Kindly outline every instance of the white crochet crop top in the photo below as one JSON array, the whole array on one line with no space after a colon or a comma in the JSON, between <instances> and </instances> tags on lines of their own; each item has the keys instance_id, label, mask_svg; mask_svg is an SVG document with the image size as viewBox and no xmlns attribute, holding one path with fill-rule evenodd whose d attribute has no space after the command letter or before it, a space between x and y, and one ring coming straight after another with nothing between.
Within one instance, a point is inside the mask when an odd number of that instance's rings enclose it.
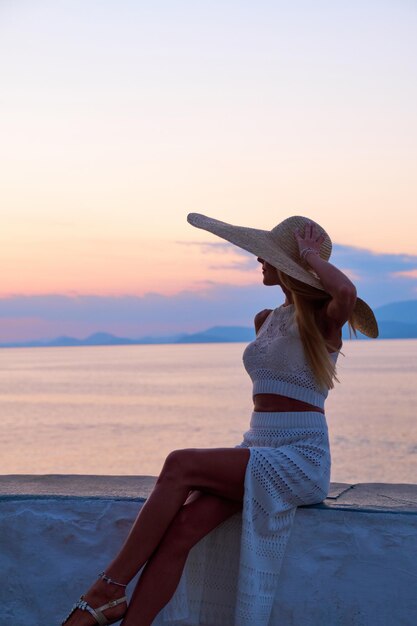
<instances>
[{"instance_id":1,"label":"white crochet crop top","mask_svg":"<svg viewBox=\"0 0 417 626\"><path fill-rule=\"evenodd\" d=\"M312 371L306 359L295 316L294 304L286 305L272 310L258 332L256 339L247 346L243 354L244 366L253 382L253 395L264 393L277 394L303 401L323 409L325 400L328 394L328 389L319 387ZM338 352L334 352L329 355L336 364Z\"/></svg>"}]
</instances>

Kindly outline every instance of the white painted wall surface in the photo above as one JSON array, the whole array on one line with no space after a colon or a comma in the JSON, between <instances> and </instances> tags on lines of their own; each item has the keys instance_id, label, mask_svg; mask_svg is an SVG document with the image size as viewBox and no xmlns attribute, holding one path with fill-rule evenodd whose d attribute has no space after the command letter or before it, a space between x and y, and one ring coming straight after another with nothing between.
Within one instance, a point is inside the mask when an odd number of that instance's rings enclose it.
<instances>
[{"instance_id":1,"label":"white painted wall surface","mask_svg":"<svg viewBox=\"0 0 417 626\"><path fill-rule=\"evenodd\" d=\"M274 626L417 626L417 515L409 513L348 511L334 509L308 508L298 510L283 566L280 585L276 598L272 622ZM113 556L126 535L140 506L138 502L126 500L37 498L18 500L9 499L0 501L0 626L54 626L60 623L74 602Z\"/></svg>"}]
</instances>

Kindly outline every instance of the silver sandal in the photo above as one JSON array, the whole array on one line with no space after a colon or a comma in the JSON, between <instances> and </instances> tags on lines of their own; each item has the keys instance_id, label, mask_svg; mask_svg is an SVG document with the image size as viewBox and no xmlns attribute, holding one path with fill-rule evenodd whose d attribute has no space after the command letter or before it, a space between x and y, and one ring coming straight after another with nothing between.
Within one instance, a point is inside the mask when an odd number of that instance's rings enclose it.
<instances>
[{"instance_id":1,"label":"silver sandal","mask_svg":"<svg viewBox=\"0 0 417 626\"><path fill-rule=\"evenodd\" d=\"M109 626L123 619L123 615L110 621L103 613L103 611L116 606L125 602L127 603L127 595L109 602L97 608L91 607L84 598L82 595L79 600L74 605L65 619L61 622L61 626L63 626L77 609L84 611L88 611L94 618L99 626ZM101 572L98 577L109 583L119 586L125 587L128 585L120 584L106 576L104 572Z\"/></svg>"}]
</instances>

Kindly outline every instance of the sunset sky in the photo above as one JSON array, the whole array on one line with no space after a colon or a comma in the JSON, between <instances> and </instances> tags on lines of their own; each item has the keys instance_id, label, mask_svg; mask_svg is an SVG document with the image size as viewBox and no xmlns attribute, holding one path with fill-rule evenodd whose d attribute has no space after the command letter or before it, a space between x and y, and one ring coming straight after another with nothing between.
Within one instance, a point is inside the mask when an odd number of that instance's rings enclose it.
<instances>
[{"instance_id":1,"label":"sunset sky","mask_svg":"<svg viewBox=\"0 0 417 626\"><path fill-rule=\"evenodd\" d=\"M256 261L186 223L187 212L201 212L232 223L268 229L292 213L310 216L325 227L335 243L335 261L356 280L359 292L373 307L396 300L417 299L417 4L411 0L371 1L196 1L0 0L0 199L1 203L0 254L0 341L73 334L80 337L100 329L130 336L202 329L215 323L248 324L257 308L268 306L272 296L262 288Z\"/></svg>"}]
</instances>

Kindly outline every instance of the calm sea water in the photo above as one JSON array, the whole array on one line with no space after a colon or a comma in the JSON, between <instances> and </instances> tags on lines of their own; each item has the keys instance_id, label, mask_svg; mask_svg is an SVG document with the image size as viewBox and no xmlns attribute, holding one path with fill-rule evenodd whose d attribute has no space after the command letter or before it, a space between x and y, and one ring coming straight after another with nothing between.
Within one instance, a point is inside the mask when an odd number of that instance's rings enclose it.
<instances>
[{"instance_id":1,"label":"calm sea water","mask_svg":"<svg viewBox=\"0 0 417 626\"><path fill-rule=\"evenodd\" d=\"M247 429L252 408L250 381L241 363L244 344L196 344L190 345L15 349L0 350L0 473L55 473L157 475L168 451L176 448L233 446L241 441L243 431ZM346 342L338 366L340 383L330 394L326 408L332 447L332 480L343 482L417 482L417 340Z\"/></svg>"}]
</instances>

